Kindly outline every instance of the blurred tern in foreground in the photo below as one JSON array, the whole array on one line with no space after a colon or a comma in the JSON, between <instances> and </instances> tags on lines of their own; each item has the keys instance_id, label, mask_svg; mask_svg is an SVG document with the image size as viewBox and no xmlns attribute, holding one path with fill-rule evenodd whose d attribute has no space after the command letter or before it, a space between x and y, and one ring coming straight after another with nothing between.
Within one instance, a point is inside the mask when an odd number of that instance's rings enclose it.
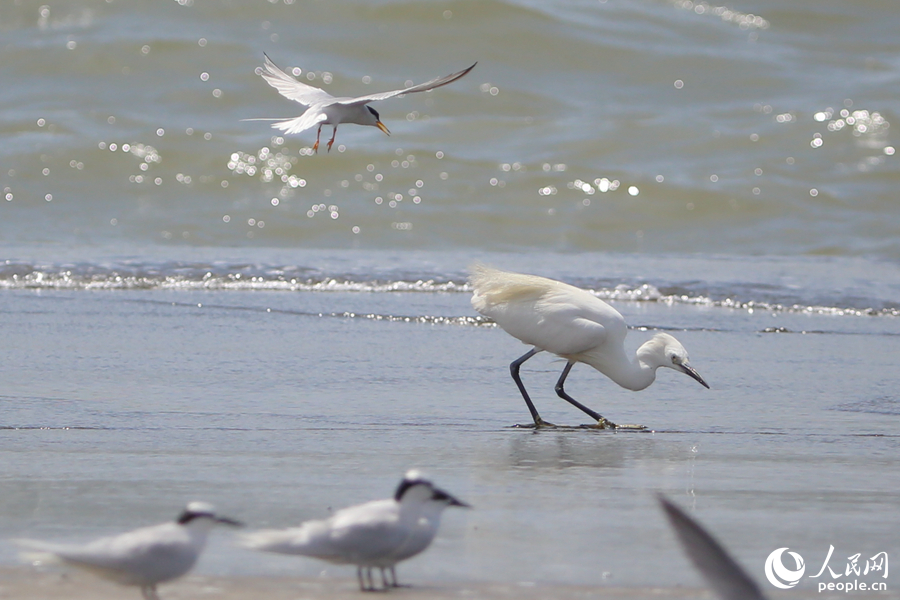
<instances>
[{"instance_id":1,"label":"blurred tern in foreground","mask_svg":"<svg viewBox=\"0 0 900 600\"><path fill-rule=\"evenodd\" d=\"M312 150L317 152L322 125L333 125L333 134L326 146L329 152L334 142L338 125L345 123L376 127L389 136L391 131L380 121L379 113L367 104L377 101L412 93L425 92L452 83L469 73L477 63L461 71L420 84L402 89L356 97L334 97L323 90L303 83L283 71L265 54L265 65L258 71L268 84L285 97L308 107L301 116L273 123L272 127L283 131L287 134L299 133L317 125L317 138ZM279 120L277 119L246 119L250 120Z\"/></svg>"},{"instance_id":2,"label":"blurred tern in foreground","mask_svg":"<svg viewBox=\"0 0 900 600\"><path fill-rule=\"evenodd\" d=\"M563 386L570 371L577 361L589 364L622 387L634 391L645 389L654 382L658 367L666 367L688 375L705 387L710 387L690 364L686 350L674 337L666 333L658 333L638 348L634 358L627 355L624 345L627 326L621 314L612 307L589 292L558 281L536 276L502 271L482 265L474 265L468 282L473 288L472 306L481 314L492 319L505 331L533 348L510 364L511 374L533 417L534 427L554 426L541 419L518 374L522 363L541 351L547 351L566 359L567 363L555 387L557 395L595 419L597 428L645 428L641 426L619 426L569 396Z\"/></svg>"},{"instance_id":3,"label":"blurred tern in foreground","mask_svg":"<svg viewBox=\"0 0 900 600\"><path fill-rule=\"evenodd\" d=\"M765 596L757 585L747 573L708 532L676 505L661 496L659 500L669 521L685 551L695 566L722 600L766 600Z\"/></svg>"},{"instance_id":4,"label":"blurred tern in foreground","mask_svg":"<svg viewBox=\"0 0 900 600\"><path fill-rule=\"evenodd\" d=\"M19 545L29 550L22 555L31 561L50 562L59 562L89 571L103 578L125 585L139 586L145 600L158 600L156 584L178 578L187 573L195 564L205 545L209 531L217 523L239 526L238 521L216 516L212 505L204 502L190 502L176 521L138 529L115 536L101 538L86 544L60 544L31 540L15 540Z\"/></svg>"},{"instance_id":5,"label":"blurred tern in foreground","mask_svg":"<svg viewBox=\"0 0 900 600\"><path fill-rule=\"evenodd\" d=\"M400 483L393 498L373 501L340 510L327 519L306 521L296 528L281 530L263 530L242 535L242 543L245 547L270 552L313 557L336 564L356 564L360 590L376 591L372 570L381 569L382 588L398 587L395 565L424 551L435 537L443 510L449 506L468 507L470 506L435 486L417 471L411 469ZM391 573L390 582L385 572Z\"/></svg>"}]
</instances>

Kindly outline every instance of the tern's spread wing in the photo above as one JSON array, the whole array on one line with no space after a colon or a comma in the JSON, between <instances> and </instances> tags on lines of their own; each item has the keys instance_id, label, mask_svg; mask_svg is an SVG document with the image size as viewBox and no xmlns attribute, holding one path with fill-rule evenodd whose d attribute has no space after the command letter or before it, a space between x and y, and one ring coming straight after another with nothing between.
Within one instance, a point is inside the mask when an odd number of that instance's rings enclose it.
<instances>
[{"instance_id":1,"label":"tern's spread wing","mask_svg":"<svg viewBox=\"0 0 900 600\"><path fill-rule=\"evenodd\" d=\"M693 563L722 600L765 600L765 596L756 584L715 539L681 509L660 495L659 500L679 540Z\"/></svg>"},{"instance_id":2,"label":"tern's spread wing","mask_svg":"<svg viewBox=\"0 0 900 600\"><path fill-rule=\"evenodd\" d=\"M436 78L424 83L402 89L379 93L353 98L341 98L336 100L336 103L345 104L366 104L370 102L387 99L406 94L427 91L449 84L461 78L467 74L476 66L477 62L469 67L461 71L445 76Z\"/></svg>"},{"instance_id":3,"label":"tern's spread wing","mask_svg":"<svg viewBox=\"0 0 900 600\"><path fill-rule=\"evenodd\" d=\"M328 103L334 100L332 96L321 89L304 84L286 73L274 64L268 56L264 54L265 62L261 75L269 85L276 89L280 94L289 99L296 101L305 106L316 104ZM304 129L314 124L313 122Z\"/></svg>"}]
</instances>

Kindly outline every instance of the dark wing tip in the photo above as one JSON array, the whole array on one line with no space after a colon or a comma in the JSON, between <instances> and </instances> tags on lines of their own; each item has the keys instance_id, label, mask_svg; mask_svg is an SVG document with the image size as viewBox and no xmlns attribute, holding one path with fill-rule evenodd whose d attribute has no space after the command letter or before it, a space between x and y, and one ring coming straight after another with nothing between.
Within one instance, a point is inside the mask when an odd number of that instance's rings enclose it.
<instances>
[{"instance_id":1,"label":"dark wing tip","mask_svg":"<svg viewBox=\"0 0 900 600\"><path fill-rule=\"evenodd\" d=\"M766 600L765 595L742 567L735 561L715 538L678 506L659 494L657 497L664 510L675 533L685 552L697 569L722 600Z\"/></svg>"}]
</instances>

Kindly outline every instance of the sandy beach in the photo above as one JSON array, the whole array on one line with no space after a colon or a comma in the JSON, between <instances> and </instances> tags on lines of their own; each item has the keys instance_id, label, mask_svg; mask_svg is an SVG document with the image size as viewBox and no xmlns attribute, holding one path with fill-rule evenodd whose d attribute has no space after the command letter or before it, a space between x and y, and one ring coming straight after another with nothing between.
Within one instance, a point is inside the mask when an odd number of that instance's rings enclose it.
<instances>
[{"instance_id":1,"label":"sandy beach","mask_svg":"<svg viewBox=\"0 0 900 600\"><path fill-rule=\"evenodd\" d=\"M488 600L589 600L593 599L652 600L703 600L715 598L708 589L689 587L629 587L532 584L467 583L463 584L421 585L393 589L386 593L399 600L446 600L482 598ZM190 575L180 580L159 587L161 600L244 600L255 598L270 600L362 600L374 595L360 592L353 577L341 578L235 577ZM139 591L103 581L89 575L72 571L38 571L29 567L16 568L0 568L0 598L22 600L137 600L141 597ZM828 596L794 590L790 593L772 594L772 598L799 599L813 597L823 598ZM377 593L373 597L386 597ZM880 598L893 597L880 594Z\"/></svg>"},{"instance_id":2,"label":"sandy beach","mask_svg":"<svg viewBox=\"0 0 900 600\"><path fill-rule=\"evenodd\" d=\"M508 373L508 361L521 353L521 345L497 329L437 322L470 314L467 293L313 293L139 290L8 292L0 319L10 348L5 413L1 527L5 538L83 541L173 519L187 500L204 499L251 528L286 527L361 502L391 495L406 468L423 467L441 487L474 506L472 510L447 510L433 547L398 570L401 581L416 585L397 593L414 597L560 597L655 596L702 588L702 581L682 554L655 500L661 491L717 535L762 586L764 560L775 548L788 547L804 556L813 575L833 544L832 568L843 571L849 555L897 551L894 521L898 484L890 389L896 381L896 319L618 302L632 323L677 327L694 363L713 388L708 391L687 377L664 373L650 390L636 394L615 389L597 373L578 367L570 378L571 392L614 418L649 425L656 432L636 433L563 429L536 432L509 428L529 417ZM192 577L163 587L163 597L247 597L271 588L271 598L358 595L353 568L327 570L317 561L253 553L234 546L231 531L216 531ZM6 597L90 597L131 598L138 594L77 574L37 573L20 565L13 545L0 543ZM576 425L584 420L551 392L560 367L548 356L536 358L523 375L548 421ZM815 593L817 580L806 577L791 594ZM863 367L876 388L859 386ZM633 330L634 345L650 333Z\"/></svg>"}]
</instances>

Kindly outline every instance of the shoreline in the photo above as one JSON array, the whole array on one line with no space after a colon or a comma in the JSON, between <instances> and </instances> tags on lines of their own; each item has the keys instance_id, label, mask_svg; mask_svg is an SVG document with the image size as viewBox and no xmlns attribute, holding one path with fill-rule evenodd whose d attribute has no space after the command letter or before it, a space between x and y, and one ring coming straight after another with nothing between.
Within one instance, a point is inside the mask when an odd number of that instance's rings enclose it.
<instances>
[{"instance_id":1,"label":"shoreline","mask_svg":"<svg viewBox=\"0 0 900 600\"><path fill-rule=\"evenodd\" d=\"M533 600L549 598L556 600L572 600L625 598L632 599L698 599L713 598L714 594L709 589L683 586L671 587L626 587L528 583L466 582L458 585L425 583L390 589L389 594L408 600L426 599L441 600L481 598L501 600L510 599ZM339 578L270 577L256 576L210 576L199 574L190 574L180 579L160 586L158 591L161 600L185 600L193 598L217 598L228 600L264 597L268 600L344 600L370 598L369 594L358 589L355 576ZM140 600L139 588L119 585L74 569L22 567L0 567L0 599L35 600L55 600L64 596L67 600ZM790 598L821 596L813 590L791 590Z\"/></svg>"}]
</instances>

